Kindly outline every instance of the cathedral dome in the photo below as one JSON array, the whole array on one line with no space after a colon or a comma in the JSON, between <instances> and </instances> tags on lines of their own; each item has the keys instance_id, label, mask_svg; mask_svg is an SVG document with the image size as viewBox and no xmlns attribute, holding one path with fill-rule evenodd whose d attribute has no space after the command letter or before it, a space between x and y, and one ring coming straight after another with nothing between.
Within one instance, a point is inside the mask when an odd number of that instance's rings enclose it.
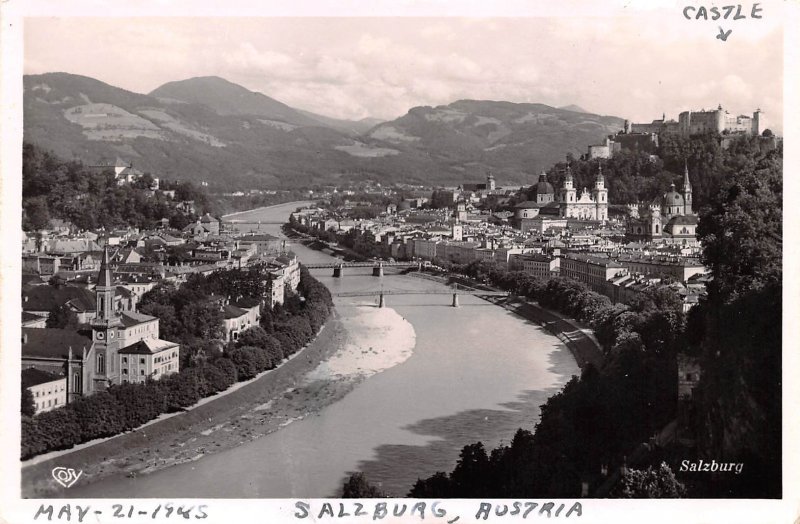
<instances>
[{"instance_id":1,"label":"cathedral dome","mask_svg":"<svg viewBox=\"0 0 800 524\"><path fill-rule=\"evenodd\" d=\"M675 185L673 184L670 191L664 194L663 201L663 206L685 206L684 197L679 193L675 189Z\"/></svg>"},{"instance_id":2,"label":"cathedral dome","mask_svg":"<svg viewBox=\"0 0 800 524\"><path fill-rule=\"evenodd\" d=\"M533 189L537 195L550 194L554 194L555 192L554 187L547 181L545 172L539 175L539 181L534 185Z\"/></svg>"}]
</instances>

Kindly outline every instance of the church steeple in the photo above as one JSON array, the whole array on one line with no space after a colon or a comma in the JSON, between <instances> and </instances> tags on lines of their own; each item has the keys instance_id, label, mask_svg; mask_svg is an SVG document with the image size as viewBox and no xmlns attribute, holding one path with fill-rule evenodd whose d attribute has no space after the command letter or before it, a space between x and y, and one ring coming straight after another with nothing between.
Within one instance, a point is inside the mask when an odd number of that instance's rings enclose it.
<instances>
[{"instance_id":1,"label":"church steeple","mask_svg":"<svg viewBox=\"0 0 800 524\"><path fill-rule=\"evenodd\" d=\"M685 161L684 179L683 183L683 187L684 191L691 191L691 186L689 177L688 166L688 165Z\"/></svg>"},{"instance_id":2,"label":"church steeple","mask_svg":"<svg viewBox=\"0 0 800 524\"><path fill-rule=\"evenodd\" d=\"M101 325L110 325L115 323L118 319L114 313L114 304L115 288L109 260L108 246L105 246L98 276L98 282L95 288L97 313L95 323Z\"/></svg>"},{"instance_id":3,"label":"church steeple","mask_svg":"<svg viewBox=\"0 0 800 524\"><path fill-rule=\"evenodd\" d=\"M565 178L564 187L566 189L573 189L574 180L572 175L571 168L567 163L566 170L566 174Z\"/></svg>"},{"instance_id":4,"label":"church steeple","mask_svg":"<svg viewBox=\"0 0 800 524\"><path fill-rule=\"evenodd\" d=\"M593 192L593 197L595 204L595 214L596 220L603 222L608 219L607 213L608 201L608 191L605 187L605 180L602 171L602 166L598 164L598 171Z\"/></svg>"},{"instance_id":5,"label":"church steeple","mask_svg":"<svg viewBox=\"0 0 800 524\"><path fill-rule=\"evenodd\" d=\"M93 342L90 360L95 361L89 363L89 376L88 391L102 391L110 384L117 383L118 377L118 356L119 344L117 331L122 325L121 317L114 310L115 287L109 261L108 246L104 250L98 277L98 283L95 288L96 296L96 317L92 320Z\"/></svg>"},{"instance_id":6,"label":"church steeple","mask_svg":"<svg viewBox=\"0 0 800 524\"><path fill-rule=\"evenodd\" d=\"M109 260L108 248L109 247L105 246L103 252L103 258L102 258L97 286L101 286L106 287L111 286L113 282L111 275Z\"/></svg>"},{"instance_id":7,"label":"church steeple","mask_svg":"<svg viewBox=\"0 0 800 524\"><path fill-rule=\"evenodd\" d=\"M604 177L602 173L602 166L598 164L598 172L596 176L595 185L595 189L601 190L604 189L604 181L605 183Z\"/></svg>"},{"instance_id":8,"label":"church steeple","mask_svg":"<svg viewBox=\"0 0 800 524\"><path fill-rule=\"evenodd\" d=\"M684 210L684 215L689 215L693 214L692 203L692 189L689 177L688 166L685 160L685 165L683 186Z\"/></svg>"}]
</instances>

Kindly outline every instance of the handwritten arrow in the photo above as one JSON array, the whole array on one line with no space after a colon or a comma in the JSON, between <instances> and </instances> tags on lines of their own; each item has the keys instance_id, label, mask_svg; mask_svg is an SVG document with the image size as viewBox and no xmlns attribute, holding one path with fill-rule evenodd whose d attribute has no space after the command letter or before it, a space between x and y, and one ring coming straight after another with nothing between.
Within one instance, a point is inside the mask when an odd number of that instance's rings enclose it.
<instances>
[{"instance_id":1,"label":"handwritten arrow","mask_svg":"<svg viewBox=\"0 0 800 524\"><path fill-rule=\"evenodd\" d=\"M724 31L720 25L719 28L720 33L716 35L716 38L721 40L722 41L727 41L728 35L729 37L732 32L732 30Z\"/></svg>"}]
</instances>

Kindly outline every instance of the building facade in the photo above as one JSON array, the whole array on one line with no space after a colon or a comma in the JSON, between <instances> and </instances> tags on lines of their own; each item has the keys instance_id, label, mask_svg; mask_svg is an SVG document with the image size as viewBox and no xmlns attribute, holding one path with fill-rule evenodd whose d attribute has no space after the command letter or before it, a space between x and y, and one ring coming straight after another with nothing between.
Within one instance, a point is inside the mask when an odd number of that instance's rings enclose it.
<instances>
[{"instance_id":1,"label":"building facade","mask_svg":"<svg viewBox=\"0 0 800 524\"><path fill-rule=\"evenodd\" d=\"M593 291L604 294L607 292L606 288L606 284L611 278L622 275L628 274L628 270L621 264L608 258L594 256L581 254L569 253L561 256L560 266L559 270L561 275L587 284Z\"/></svg>"}]
</instances>

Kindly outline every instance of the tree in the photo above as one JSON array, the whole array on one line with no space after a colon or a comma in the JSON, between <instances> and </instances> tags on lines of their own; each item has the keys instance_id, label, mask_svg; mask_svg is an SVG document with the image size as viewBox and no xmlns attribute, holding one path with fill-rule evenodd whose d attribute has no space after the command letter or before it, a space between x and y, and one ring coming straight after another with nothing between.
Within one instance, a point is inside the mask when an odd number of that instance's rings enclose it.
<instances>
[{"instance_id":1,"label":"tree","mask_svg":"<svg viewBox=\"0 0 800 524\"><path fill-rule=\"evenodd\" d=\"M60 306L55 306L50 310L45 324L47 328L56 328L67 329L76 328L78 325L78 318L75 312L67 305L64 304Z\"/></svg>"},{"instance_id":2,"label":"tree","mask_svg":"<svg viewBox=\"0 0 800 524\"><path fill-rule=\"evenodd\" d=\"M238 381L238 372L236 364L228 358L216 358L210 365L221 371L225 378L225 381L230 385Z\"/></svg>"},{"instance_id":3,"label":"tree","mask_svg":"<svg viewBox=\"0 0 800 524\"><path fill-rule=\"evenodd\" d=\"M164 393L165 412L173 412L180 411L196 403L200 398L197 377L192 373L177 373L166 376L155 382Z\"/></svg>"},{"instance_id":4,"label":"tree","mask_svg":"<svg viewBox=\"0 0 800 524\"><path fill-rule=\"evenodd\" d=\"M468 498L473 498L482 496L486 493L488 485L489 460L482 442L477 443L468 445L462 449L458 463L450 476L453 488L459 497Z\"/></svg>"},{"instance_id":5,"label":"tree","mask_svg":"<svg viewBox=\"0 0 800 524\"><path fill-rule=\"evenodd\" d=\"M409 492L408 497L415 498L449 498L453 496L451 483L449 478L445 472L438 472L426 479L418 479Z\"/></svg>"},{"instance_id":6,"label":"tree","mask_svg":"<svg viewBox=\"0 0 800 524\"><path fill-rule=\"evenodd\" d=\"M254 353L246 348L236 348L226 353L226 357L235 364L238 378L239 381L248 380L256 376L259 371L257 358Z\"/></svg>"},{"instance_id":7,"label":"tree","mask_svg":"<svg viewBox=\"0 0 800 524\"><path fill-rule=\"evenodd\" d=\"M208 395L226 390L231 385L235 382L235 376L232 380L230 375L217 366L212 364L206 364L198 368L202 376L208 390L207 396Z\"/></svg>"},{"instance_id":8,"label":"tree","mask_svg":"<svg viewBox=\"0 0 800 524\"><path fill-rule=\"evenodd\" d=\"M349 477L348 481L344 483L342 491L342 498L383 498L387 496L377 488L369 484L363 473L359 472L353 474Z\"/></svg>"},{"instance_id":9,"label":"tree","mask_svg":"<svg viewBox=\"0 0 800 524\"><path fill-rule=\"evenodd\" d=\"M754 289L782 281L782 160L776 151L772 151L750 169L735 173L725 182L701 215L697 233L703 245L703 261L711 270L714 278L708 287L709 296L719 295L725 300L732 299L747 289Z\"/></svg>"},{"instance_id":10,"label":"tree","mask_svg":"<svg viewBox=\"0 0 800 524\"><path fill-rule=\"evenodd\" d=\"M36 413L36 408L34 399L33 395L29 389L25 387L22 387L21 394L21 415L31 417Z\"/></svg>"},{"instance_id":11,"label":"tree","mask_svg":"<svg viewBox=\"0 0 800 524\"><path fill-rule=\"evenodd\" d=\"M768 128L762 132L762 136L765 137L774 137L774 134L772 130Z\"/></svg>"},{"instance_id":12,"label":"tree","mask_svg":"<svg viewBox=\"0 0 800 524\"><path fill-rule=\"evenodd\" d=\"M119 410L122 421L121 431L127 431L135 428L155 418L161 413L165 403L165 391L161 388L155 387L155 383L148 382L144 383L124 383L111 386L107 392L114 397Z\"/></svg>"},{"instance_id":13,"label":"tree","mask_svg":"<svg viewBox=\"0 0 800 524\"><path fill-rule=\"evenodd\" d=\"M656 469L649 467L645 470L627 469L623 476L617 489L616 496L624 498L679 498L685 495L686 491L685 486L677 480L672 470L666 463L662 462L660 466Z\"/></svg>"},{"instance_id":14,"label":"tree","mask_svg":"<svg viewBox=\"0 0 800 524\"><path fill-rule=\"evenodd\" d=\"M245 330L240 333L236 342L236 346L240 347L245 346L254 346L263 348L266 347L268 334L259 326L254 326Z\"/></svg>"},{"instance_id":15,"label":"tree","mask_svg":"<svg viewBox=\"0 0 800 524\"><path fill-rule=\"evenodd\" d=\"M67 409L74 411L76 418L81 428L81 440L84 441L114 435L121 431L124 426L121 415L121 409L115 397L106 391L101 391L90 396L81 398L68 405Z\"/></svg>"}]
</instances>

